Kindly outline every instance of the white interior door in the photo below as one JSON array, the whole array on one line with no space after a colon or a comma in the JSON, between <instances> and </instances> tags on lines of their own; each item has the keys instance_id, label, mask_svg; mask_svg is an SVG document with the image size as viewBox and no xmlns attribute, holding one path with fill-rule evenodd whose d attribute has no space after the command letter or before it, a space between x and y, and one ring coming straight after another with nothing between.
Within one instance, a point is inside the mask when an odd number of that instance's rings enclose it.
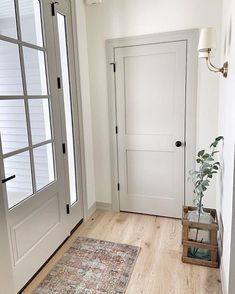
<instances>
[{"instance_id":1,"label":"white interior door","mask_svg":"<svg viewBox=\"0 0 235 294\"><path fill-rule=\"evenodd\" d=\"M71 140L71 131L65 138L63 130L71 129L74 137L73 130L77 128L72 125L73 113L68 109L69 103L60 103L60 100L70 99L71 90L68 81L68 64L61 70L65 76L60 75L64 82L63 92L58 87L58 64L62 67L62 62L66 63L61 52L64 47L68 48L68 44L57 43L57 32L53 27L51 0L5 0L0 12L0 159L4 209L6 214L13 276L14 293L18 292L45 262L70 233L72 222L68 213L69 207L81 202L81 196L76 193L69 192L67 182L71 181L73 189L77 189L75 169L75 147L70 148ZM77 224L82 217L81 205L78 215L73 214L73 222ZM63 144L68 145L66 154L63 154ZM57 59L55 52L61 50ZM69 118L65 117L68 110L70 114ZM72 154L72 160L68 156Z\"/></svg>"},{"instance_id":2,"label":"white interior door","mask_svg":"<svg viewBox=\"0 0 235 294\"><path fill-rule=\"evenodd\" d=\"M181 217L181 210L184 203L184 152L185 130L185 99L186 77L186 41L180 41L148 45L128 47L115 49L116 77L116 93L118 133L117 137L118 145L118 157L120 192L120 210L174 217Z\"/></svg>"}]
</instances>

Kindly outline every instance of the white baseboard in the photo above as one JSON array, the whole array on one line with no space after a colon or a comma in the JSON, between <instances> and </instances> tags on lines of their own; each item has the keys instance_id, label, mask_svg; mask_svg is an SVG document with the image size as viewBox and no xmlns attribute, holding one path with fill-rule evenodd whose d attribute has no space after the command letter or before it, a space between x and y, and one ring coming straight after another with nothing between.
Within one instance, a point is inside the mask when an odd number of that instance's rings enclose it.
<instances>
[{"instance_id":1,"label":"white baseboard","mask_svg":"<svg viewBox=\"0 0 235 294\"><path fill-rule=\"evenodd\" d=\"M96 203L96 209L103 210L113 211L112 210L112 204L111 203L97 202Z\"/></svg>"},{"instance_id":2,"label":"white baseboard","mask_svg":"<svg viewBox=\"0 0 235 294\"><path fill-rule=\"evenodd\" d=\"M89 219L97 209L96 205L96 201L90 208L88 208L87 212L87 216L85 221Z\"/></svg>"},{"instance_id":3,"label":"white baseboard","mask_svg":"<svg viewBox=\"0 0 235 294\"><path fill-rule=\"evenodd\" d=\"M222 289L222 293L224 294L228 294L227 286L225 280L225 275L224 270L223 263L221 263L220 268L221 283Z\"/></svg>"},{"instance_id":4,"label":"white baseboard","mask_svg":"<svg viewBox=\"0 0 235 294\"><path fill-rule=\"evenodd\" d=\"M89 219L96 210L101 210L112 211L112 204L110 203L99 202L95 202L88 210L87 212L87 216L85 221Z\"/></svg>"}]
</instances>

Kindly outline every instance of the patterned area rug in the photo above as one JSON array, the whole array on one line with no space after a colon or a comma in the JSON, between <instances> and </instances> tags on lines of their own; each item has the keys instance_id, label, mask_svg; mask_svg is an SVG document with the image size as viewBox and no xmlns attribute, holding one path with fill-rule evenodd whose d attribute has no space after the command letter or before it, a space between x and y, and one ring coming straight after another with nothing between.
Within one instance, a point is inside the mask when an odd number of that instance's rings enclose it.
<instances>
[{"instance_id":1,"label":"patterned area rug","mask_svg":"<svg viewBox=\"0 0 235 294\"><path fill-rule=\"evenodd\" d=\"M125 293L132 272L140 250L140 248L133 246L79 237L72 246L62 257L45 279L33 292L35 294L102 294L106 293L111 294L121 294Z\"/></svg>"}]
</instances>

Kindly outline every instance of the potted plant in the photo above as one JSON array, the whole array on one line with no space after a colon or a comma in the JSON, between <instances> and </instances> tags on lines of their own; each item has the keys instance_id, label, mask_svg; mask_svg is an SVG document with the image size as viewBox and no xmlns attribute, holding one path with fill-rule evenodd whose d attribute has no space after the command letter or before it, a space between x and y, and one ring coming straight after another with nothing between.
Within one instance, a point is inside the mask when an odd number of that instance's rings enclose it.
<instances>
[{"instance_id":1,"label":"potted plant","mask_svg":"<svg viewBox=\"0 0 235 294\"><path fill-rule=\"evenodd\" d=\"M222 136L218 136L210 146L210 149L207 153L205 149L198 152L196 161L197 163L197 169L189 172L194 187L193 191L195 195L194 204L196 205L196 209L189 212L187 217L189 221L210 224L214 222L214 220L211 214L204 211L203 206L203 199L212 179L214 175L218 173L220 168L220 162L215 159L216 155L219 151L217 149L219 142L224 139ZM210 231L197 228L191 228L189 231L189 239L197 242L206 243L210 243ZM189 250L188 255L193 258L209 260L211 259L209 250L201 248L190 247Z\"/></svg>"}]
</instances>

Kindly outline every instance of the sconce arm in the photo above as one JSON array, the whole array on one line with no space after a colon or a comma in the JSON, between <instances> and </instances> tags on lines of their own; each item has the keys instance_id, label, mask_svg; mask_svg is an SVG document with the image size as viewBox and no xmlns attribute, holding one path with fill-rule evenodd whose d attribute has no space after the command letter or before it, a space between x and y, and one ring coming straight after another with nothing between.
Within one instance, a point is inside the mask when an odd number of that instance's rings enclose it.
<instances>
[{"instance_id":1,"label":"sconce arm","mask_svg":"<svg viewBox=\"0 0 235 294\"><path fill-rule=\"evenodd\" d=\"M209 53L207 58L206 58L208 69L213 72L219 72L223 73L224 72L224 68L222 67L223 68L219 68L213 65L210 58L210 53Z\"/></svg>"},{"instance_id":2,"label":"sconce arm","mask_svg":"<svg viewBox=\"0 0 235 294\"><path fill-rule=\"evenodd\" d=\"M210 58L210 50L208 50L208 57L206 59L207 65L209 70L213 72L218 72L222 73L222 74L226 79L228 72L228 62L225 62L223 65L223 67L219 68L213 65Z\"/></svg>"}]
</instances>

